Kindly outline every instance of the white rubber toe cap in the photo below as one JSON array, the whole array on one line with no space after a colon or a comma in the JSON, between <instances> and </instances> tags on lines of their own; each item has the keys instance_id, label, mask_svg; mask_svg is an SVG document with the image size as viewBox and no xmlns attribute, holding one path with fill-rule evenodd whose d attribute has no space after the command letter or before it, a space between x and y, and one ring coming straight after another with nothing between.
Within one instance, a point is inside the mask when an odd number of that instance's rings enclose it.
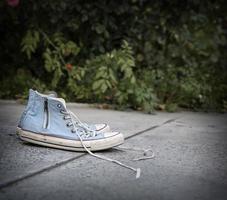
<instances>
[{"instance_id":1,"label":"white rubber toe cap","mask_svg":"<svg viewBox=\"0 0 227 200\"><path fill-rule=\"evenodd\" d=\"M103 132L101 133L108 132L110 131L110 126L106 124L95 124L96 130L98 132Z\"/></svg>"},{"instance_id":2,"label":"white rubber toe cap","mask_svg":"<svg viewBox=\"0 0 227 200\"><path fill-rule=\"evenodd\" d=\"M105 138L111 137L118 136L122 135L123 138L123 134L119 132L115 132L117 131L113 132L105 132L104 135Z\"/></svg>"}]
</instances>

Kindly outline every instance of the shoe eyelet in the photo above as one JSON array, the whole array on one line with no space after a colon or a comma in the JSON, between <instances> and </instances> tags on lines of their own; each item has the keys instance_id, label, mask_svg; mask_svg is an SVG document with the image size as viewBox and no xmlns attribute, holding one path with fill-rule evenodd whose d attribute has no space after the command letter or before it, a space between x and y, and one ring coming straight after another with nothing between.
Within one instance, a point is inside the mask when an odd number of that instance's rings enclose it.
<instances>
[{"instance_id":1,"label":"shoe eyelet","mask_svg":"<svg viewBox=\"0 0 227 200\"><path fill-rule=\"evenodd\" d=\"M57 107L60 108L61 108L61 104L57 104Z\"/></svg>"},{"instance_id":2,"label":"shoe eyelet","mask_svg":"<svg viewBox=\"0 0 227 200\"><path fill-rule=\"evenodd\" d=\"M63 116L63 120L66 120L66 118L67 117Z\"/></svg>"},{"instance_id":3,"label":"shoe eyelet","mask_svg":"<svg viewBox=\"0 0 227 200\"><path fill-rule=\"evenodd\" d=\"M66 126L69 127L70 127L69 123L67 123Z\"/></svg>"},{"instance_id":4,"label":"shoe eyelet","mask_svg":"<svg viewBox=\"0 0 227 200\"><path fill-rule=\"evenodd\" d=\"M71 130L71 133L75 133L77 131Z\"/></svg>"}]
</instances>

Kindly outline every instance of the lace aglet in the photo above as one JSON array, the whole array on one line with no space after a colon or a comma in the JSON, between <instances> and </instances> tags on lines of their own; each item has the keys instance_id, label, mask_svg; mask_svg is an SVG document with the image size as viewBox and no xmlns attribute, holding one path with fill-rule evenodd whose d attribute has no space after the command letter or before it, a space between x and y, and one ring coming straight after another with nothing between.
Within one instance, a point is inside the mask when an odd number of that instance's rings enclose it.
<instances>
[{"instance_id":1,"label":"lace aglet","mask_svg":"<svg viewBox=\"0 0 227 200\"><path fill-rule=\"evenodd\" d=\"M139 179L140 178L141 170L142 169L138 168L136 170L136 179Z\"/></svg>"}]
</instances>

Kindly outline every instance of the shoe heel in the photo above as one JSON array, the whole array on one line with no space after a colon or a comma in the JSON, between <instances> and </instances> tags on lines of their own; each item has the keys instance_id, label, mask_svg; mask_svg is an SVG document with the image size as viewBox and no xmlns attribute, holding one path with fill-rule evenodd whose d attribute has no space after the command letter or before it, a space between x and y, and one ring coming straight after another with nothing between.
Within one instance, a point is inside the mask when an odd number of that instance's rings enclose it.
<instances>
[{"instance_id":1,"label":"shoe heel","mask_svg":"<svg viewBox=\"0 0 227 200\"><path fill-rule=\"evenodd\" d=\"M16 135L19 136L21 135L21 130L22 132L21 128L17 127L16 130Z\"/></svg>"}]
</instances>

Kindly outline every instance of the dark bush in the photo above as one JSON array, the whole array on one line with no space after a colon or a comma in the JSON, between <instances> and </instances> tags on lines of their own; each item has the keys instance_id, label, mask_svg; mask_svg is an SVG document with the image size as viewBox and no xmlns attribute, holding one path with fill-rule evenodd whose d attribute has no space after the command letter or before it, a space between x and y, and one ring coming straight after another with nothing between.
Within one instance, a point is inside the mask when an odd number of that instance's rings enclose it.
<instances>
[{"instance_id":1,"label":"dark bush","mask_svg":"<svg viewBox=\"0 0 227 200\"><path fill-rule=\"evenodd\" d=\"M19 5L11 5L8 0L0 2L0 33L1 37L0 46L1 72L0 91L0 98L17 98L26 96L29 88L35 88L42 91L49 90L55 90L62 96L71 101L109 103L121 108L127 107L149 111L155 108L173 111L180 107L196 109L204 109L227 110L227 57L226 53L227 39L226 31L227 31L226 5L224 1L199 1L195 0L181 1L177 0L169 1L163 0L159 1L139 0L111 1L103 0L90 1L74 0L37 1L27 0L17 0Z\"/></svg>"}]
</instances>

